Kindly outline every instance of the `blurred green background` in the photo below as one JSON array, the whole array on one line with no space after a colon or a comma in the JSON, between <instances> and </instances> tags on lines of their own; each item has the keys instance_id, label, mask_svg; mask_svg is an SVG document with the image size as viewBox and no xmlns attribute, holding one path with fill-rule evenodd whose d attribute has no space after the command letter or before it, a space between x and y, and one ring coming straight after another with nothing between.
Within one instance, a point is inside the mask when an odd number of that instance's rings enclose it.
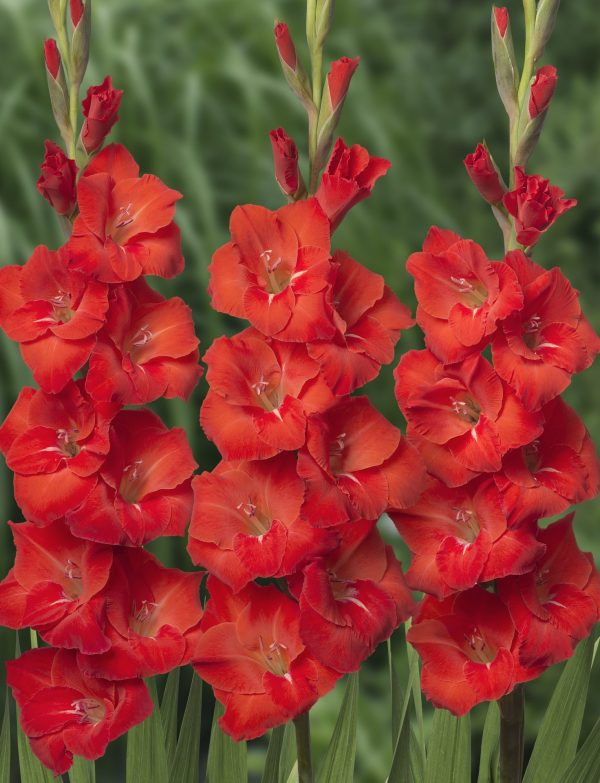
<instances>
[{"instance_id":1,"label":"blurred green background","mask_svg":"<svg viewBox=\"0 0 600 783\"><path fill-rule=\"evenodd\" d=\"M99 83L107 72L125 93L118 125L111 138L126 143L145 171L154 173L186 196L177 208L188 262L185 274L174 282L156 284L167 295L181 294L193 308L204 348L219 334L236 332L240 325L210 310L206 293L208 265L212 251L227 239L228 214L236 203L255 202L274 208L283 203L273 178L268 130L282 124L305 152L306 120L281 76L271 31L275 18L289 22L303 57L304 1L295 0L94 0L92 55L86 83ZM501 257L501 238L493 217L468 180L461 159L484 137L498 161L505 165L507 146L506 119L495 89L489 46L490 3L475 0L339 0L327 57L362 56L345 108L340 131L348 143L362 143L374 154L390 158L394 166L370 199L354 210L336 235L334 243L382 274L405 302L415 305L404 261L419 246L432 222L482 242L491 257ZM530 171L544 175L581 203L564 216L538 246L535 259L545 266L559 265L582 292L583 303L595 327L600 329L600 265L597 260L600 241L600 17L597 0L565 3L545 59L559 68L559 86ZM52 34L45 0L0 0L0 140L0 264L24 263L37 243L56 246L62 241L57 220L35 187L45 137L59 141L51 116L42 57L42 40ZM390 763L389 698L385 651L380 649L365 668L361 681L359 742L356 782L379 783L384 780ZM168 424L185 426L202 469L211 469L218 457L197 426L197 411L206 387L203 380L189 405L175 402L158 407ZM574 381L566 396L584 418L596 441L600 441L599 364ZM4 415L29 376L14 345L0 337L0 415ZM527 742L530 747L560 666L528 688ZM340 703L339 689L314 709L313 731L317 756L323 752ZM577 528L581 545L600 556L599 506L596 501L578 511ZM369 396L395 423L402 424L393 395L391 368L366 388ZM123 742L99 764L99 782L122 780ZM3 464L0 470L0 517L20 519L12 499L11 479ZM189 566L181 540L166 540L153 547L167 564ZM7 526L0 527L0 577L8 571L13 555ZM600 708L600 676L595 676L585 723L587 727ZM517 47L521 40L522 4L509 1ZM0 638L2 659L13 656L15 633L3 631ZM255 742L249 748L252 769L261 769L265 743ZM420 344L415 329L401 340L400 351ZM480 730L483 712L479 707L473 714L475 729Z\"/></svg>"}]
</instances>

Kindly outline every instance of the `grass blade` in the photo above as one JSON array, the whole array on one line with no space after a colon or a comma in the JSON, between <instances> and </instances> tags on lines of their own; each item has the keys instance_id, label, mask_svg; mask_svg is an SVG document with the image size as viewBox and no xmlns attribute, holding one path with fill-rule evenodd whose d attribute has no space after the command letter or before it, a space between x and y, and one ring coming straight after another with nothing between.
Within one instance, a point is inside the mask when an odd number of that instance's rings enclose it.
<instances>
[{"instance_id":1,"label":"grass blade","mask_svg":"<svg viewBox=\"0 0 600 783\"><path fill-rule=\"evenodd\" d=\"M524 778L522 783L549 783L560 780L560 776L575 758L587 695L594 648L594 640L591 636L580 643L574 655L567 663L552 696L540 728Z\"/></svg>"},{"instance_id":2,"label":"grass blade","mask_svg":"<svg viewBox=\"0 0 600 783\"><path fill-rule=\"evenodd\" d=\"M463 783L471 779L470 717L468 714L458 719L445 710L436 710L434 714L428 748L425 776L426 783Z\"/></svg>"},{"instance_id":3,"label":"grass blade","mask_svg":"<svg viewBox=\"0 0 600 783\"><path fill-rule=\"evenodd\" d=\"M68 774L70 783L95 783L96 779L95 770L95 765L93 761L89 761L80 757L74 756L73 761L73 765Z\"/></svg>"},{"instance_id":4,"label":"grass blade","mask_svg":"<svg viewBox=\"0 0 600 783\"><path fill-rule=\"evenodd\" d=\"M191 684L177 744L174 763L170 779L172 783L198 783L200 771L200 743L202 696L202 680L194 673Z\"/></svg>"},{"instance_id":5,"label":"grass blade","mask_svg":"<svg viewBox=\"0 0 600 783\"><path fill-rule=\"evenodd\" d=\"M173 768L177 743L177 727L178 701L180 678L180 669L176 668L171 671L167 677L160 709L163 726L167 759L169 769Z\"/></svg>"},{"instance_id":6,"label":"grass blade","mask_svg":"<svg viewBox=\"0 0 600 783\"><path fill-rule=\"evenodd\" d=\"M155 705L153 713L141 724L133 728L127 734L126 783L137 783L141 780L145 783L164 783L169 779L165 740L155 683L154 679L149 679L147 683Z\"/></svg>"},{"instance_id":7,"label":"grass blade","mask_svg":"<svg viewBox=\"0 0 600 783\"><path fill-rule=\"evenodd\" d=\"M356 751L357 731L358 673L349 674L341 709L333 733L331 741L317 779L318 783L351 783L354 779L354 768Z\"/></svg>"},{"instance_id":8,"label":"grass blade","mask_svg":"<svg viewBox=\"0 0 600 783\"><path fill-rule=\"evenodd\" d=\"M11 755L11 726L10 703L8 689L7 687L5 697L5 704L2 728L0 735L0 783L10 783Z\"/></svg>"},{"instance_id":9,"label":"grass blade","mask_svg":"<svg viewBox=\"0 0 600 783\"><path fill-rule=\"evenodd\" d=\"M264 766L263 774L261 779L261 783L286 783L288 777L294 762L293 739L293 730L291 722L274 728L271 734ZM285 767L287 758L291 758L291 763L287 769ZM285 747L289 744L289 748Z\"/></svg>"},{"instance_id":10,"label":"grass blade","mask_svg":"<svg viewBox=\"0 0 600 783\"><path fill-rule=\"evenodd\" d=\"M245 742L236 743L219 728L218 719L223 715L224 709L220 702L216 701L215 704L208 757L207 776L208 783L247 783L247 750Z\"/></svg>"},{"instance_id":11,"label":"grass blade","mask_svg":"<svg viewBox=\"0 0 600 783\"><path fill-rule=\"evenodd\" d=\"M499 779L499 748L500 726L500 710L497 702L490 702L488 708L484 725L480 758L479 771L477 783L497 783Z\"/></svg>"},{"instance_id":12,"label":"grass blade","mask_svg":"<svg viewBox=\"0 0 600 783\"><path fill-rule=\"evenodd\" d=\"M595 781L600 780L600 718L594 726L585 742L566 771L560 779L560 783L590 783L590 781Z\"/></svg>"}]
</instances>

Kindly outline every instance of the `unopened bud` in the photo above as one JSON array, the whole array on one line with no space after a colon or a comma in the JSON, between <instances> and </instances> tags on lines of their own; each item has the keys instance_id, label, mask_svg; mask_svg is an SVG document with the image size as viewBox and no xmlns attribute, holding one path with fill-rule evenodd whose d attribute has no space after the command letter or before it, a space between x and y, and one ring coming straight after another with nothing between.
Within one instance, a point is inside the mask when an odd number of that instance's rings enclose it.
<instances>
[{"instance_id":1,"label":"unopened bud","mask_svg":"<svg viewBox=\"0 0 600 783\"><path fill-rule=\"evenodd\" d=\"M317 0L315 19L315 34L318 45L322 45L326 38L330 30L333 18L334 10L335 0Z\"/></svg>"},{"instance_id":2,"label":"unopened bud","mask_svg":"<svg viewBox=\"0 0 600 783\"><path fill-rule=\"evenodd\" d=\"M471 179L481 195L485 200L492 204L496 204L501 201L506 191L506 189L498 169L487 147L483 144L478 144L474 152L468 155L464 160L464 164Z\"/></svg>"},{"instance_id":3,"label":"unopened bud","mask_svg":"<svg viewBox=\"0 0 600 783\"><path fill-rule=\"evenodd\" d=\"M297 56L296 49L287 24L280 22L275 25L274 32L275 40L284 76L289 86L301 101L307 107L312 105L312 98L309 88L307 75L300 62Z\"/></svg>"},{"instance_id":4,"label":"unopened bud","mask_svg":"<svg viewBox=\"0 0 600 783\"><path fill-rule=\"evenodd\" d=\"M70 0L70 6L71 18L73 26L76 28L84 12L84 4L82 0Z\"/></svg>"},{"instance_id":5,"label":"unopened bud","mask_svg":"<svg viewBox=\"0 0 600 783\"><path fill-rule=\"evenodd\" d=\"M497 88L508 115L512 120L517 110L518 73L511 33L509 15L506 8L492 7L492 50Z\"/></svg>"},{"instance_id":6,"label":"unopened bud","mask_svg":"<svg viewBox=\"0 0 600 783\"><path fill-rule=\"evenodd\" d=\"M72 77L74 82L79 86L82 82L88 65L89 57L91 30L91 0L86 0L85 4L81 0L71 0L71 14L74 27L71 45L71 52L73 72Z\"/></svg>"},{"instance_id":7,"label":"unopened bud","mask_svg":"<svg viewBox=\"0 0 600 783\"><path fill-rule=\"evenodd\" d=\"M547 110L555 90L557 81L557 71L555 67L551 65L547 65L540 68L537 72L530 89L530 95L528 105L529 119L533 119Z\"/></svg>"},{"instance_id":8,"label":"unopened bud","mask_svg":"<svg viewBox=\"0 0 600 783\"><path fill-rule=\"evenodd\" d=\"M44 54L46 67L48 72L53 79L58 79L61 63L61 58L55 39L47 39L44 43Z\"/></svg>"},{"instance_id":9,"label":"unopened bud","mask_svg":"<svg viewBox=\"0 0 600 783\"><path fill-rule=\"evenodd\" d=\"M288 136L282 127L271 131L269 135L273 152L275 176L281 190L288 198L297 199L301 193L306 192L298 164L298 150L294 141Z\"/></svg>"},{"instance_id":10,"label":"unopened bud","mask_svg":"<svg viewBox=\"0 0 600 783\"><path fill-rule=\"evenodd\" d=\"M560 0L539 0L536 15L532 49L533 59L534 62L538 61L543 54L546 45L552 34L555 24L560 4Z\"/></svg>"},{"instance_id":11,"label":"unopened bud","mask_svg":"<svg viewBox=\"0 0 600 783\"><path fill-rule=\"evenodd\" d=\"M351 79L359 64L359 57L353 58L343 57L332 63L326 78L325 88L320 107L318 125L316 163L319 169L323 166L327 158L332 144L334 132L338 122Z\"/></svg>"}]
</instances>

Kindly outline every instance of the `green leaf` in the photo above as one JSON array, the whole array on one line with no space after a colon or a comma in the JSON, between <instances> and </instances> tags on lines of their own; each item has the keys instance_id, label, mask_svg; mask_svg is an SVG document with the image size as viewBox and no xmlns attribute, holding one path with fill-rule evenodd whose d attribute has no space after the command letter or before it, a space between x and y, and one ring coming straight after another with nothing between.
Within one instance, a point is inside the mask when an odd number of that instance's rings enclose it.
<instances>
[{"instance_id":1,"label":"green leaf","mask_svg":"<svg viewBox=\"0 0 600 783\"><path fill-rule=\"evenodd\" d=\"M458 719L445 710L436 710L434 714L428 748L425 776L426 783L463 783L470 780L471 773L470 720L469 714Z\"/></svg>"},{"instance_id":2,"label":"green leaf","mask_svg":"<svg viewBox=\"0 0 600 783\"><path fill-rule=\"evenodd\" d=\"M33 753L28 740L21 728L20 723L18 706L16 710L17 716L17 745L20 775L20 783L56 783L56 780L62 780L62 778L56 778L51 771L44 767ZM18 659L21 653L19 635L17 631L16 638L15 655Z\"/></svg>"},{"instance_id":3,"label":"green leaf","mask_svg":"<svg viewBox=\"0 0 600 783\"><path fill-rule=\"evenodd\" d=\"M200 741L202 698L202 681L197 675L193 674L187 702L178 739L174 764L171 768L172 770L170 779L172 783L197 783L200 775Z\"/></svg>"},{"instance_id":4,"label":"green leaf","mask_svg":"<svg viewBox=\"0 0 600 783\"><path fill-rule=\"evenodd\" d=\"M412 685L412 694L417 726L416 733L411 727L411 768L415 783L419 783L425 779L426 759L426 746L423 713L422 694L420 685L419 657L413 646L407 643L406 647L409 666L409 681ZM408 630L409 622L404 626Z\"/></svg>"},{"instance_id":5,"label":"green leaf","mask_svg":"<svg viewBox=\"0 0 600 783\"><path fill-rule=\"evenodd\" d=\"M177 743L177 727L178 701L180 678L180 669L176 668L171 671L167 678L164 690L160 709L165 739L165 745L168 765L171 770L173 767Z\"/></svg>"},{"instance_id":6,"label":"green leaf","mask_svg":"<svg viewBox=\"0 0 600 783\"><path fill-rule=\"evenodd\" d=\"M483 731L478 778L477 783L498 783L499 779L499 748L500 726L500 710L497 702L490 702L488 708Z\"/></svg>"},{"instance_id":7,"label":"green leaf","mask_svg":"<svg viewBox=\"0 0 600 783\"><path fill-rule=\"evenodd\" d=\"M287 724L277 727L272 731L265 761L261 783L287 783L287 779L295 762L294 737L293 723L289 722Z\"/></svg>"},{"instance_id":8,"label":"green leaf","mask_svg":"<svg viewBox=\"0 0 600 783\"><path fill-rule=\"evenodd\" d=\"M328 749L317 779L318 783L352 783L354 779L354 767L356 751L357 731L358 672L348 675L345 694Z\"/></svg>"},{"instance_id":9,"label":"green leaf","mask_svg":"<svg viewBox=\"0 0 600 783\"><path fill-rule=\"evenodd\" d=\"M207 769L207 782L212 783L247 783L247 750L245 742L236 743L219 728L218 719L223 715L224 709L220 702L216 701L213 715Z\"/></svg>"},{"instance_id":10,"label":"green leaf","mask_svg":"<svg viewBox=\"0 0 600 783\"><path fill-rule=\"evenodd\" d=\"M73 761L73 765L69 771L69 779L70 783L95 783L96 778L95 771L95 765L93 761L89 761L78 756L74 756Z\"/></svg>"},{"instance_id":11,"label":"green leaf","mask_svg":"<svg viewBox=\"0 0 600 783\"><path fill-rule=\"evenodd\" d=\"M163 783L169 779L167 758L164 733L158 701L155 682L153 678L146 681L155 705L153 713L141 724L129 730L127 737L126 783L137 783L142 780L146 783Z\"/></svg>"},{"instance_id":12,"label":"green leaf","mask_svg":"<svg viewBox=\"0 0 600 783\"><path fill-rule=\"evenodd\" d=\"M413 666L409 666L406 690L402 689L402 676L400 663L403 651L406 651L406 641L400 628L388 641L388 650L391 692L391 716L393 747L393 757L387 783L411 783L411 740L416 741L416 737L411 729L410 720L407 715L413 692L413 682L418 676L418 669Z\"/></svg>"},{"instance_id":13,"label":"green leaf","mask_svg":"<svg viewBox=\"0 0 600 783\"><path fill-rule=\"evenodd\" d=\"M587 783L600 780L600 718L594 726L585 742L566 771L560 779L560 783Z\"/></svg>"},{"instance_id":14,"label":"green leaf","mask_svg":"<svg viewBox=\"0 0 600 783\"><path fill-rule=\"evenodd\" d=\"M580 643L574 655L568 662L554 691L540 728L524 778L522 783L549 783L560 780L560 776L574 759L577 749L587 694L595 640L591 637Z\"/></svg>"},{"instance_id":15,"label":"green leaf","mask_svg":"<svg viewBox=\"0 0 600 783\"><path fill-rule=\"evenodd\" d=\"M5 695L5 704L2 728L0 735L0 783L10 783L11 751L11 726L10 705L9 692L7 687Z\"/></svg>"}]
</instances>

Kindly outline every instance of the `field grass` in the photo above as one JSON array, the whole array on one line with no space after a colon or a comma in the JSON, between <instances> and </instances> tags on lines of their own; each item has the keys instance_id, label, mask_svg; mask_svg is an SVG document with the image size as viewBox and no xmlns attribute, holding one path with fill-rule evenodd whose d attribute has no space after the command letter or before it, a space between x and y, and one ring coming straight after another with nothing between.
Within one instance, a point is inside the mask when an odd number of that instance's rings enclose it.
<instances>
[{"instance_id":1,"label":"field grass","mask_svg":"<svg viewBox=\"0 0 600 783\"><path fill-rule=\"evenodd\" d=\"M185 194L177 212L184 238L187 270L179 280L158 286L166 295L182 294L193 308L204 348L218 335L239 329L238 324L210 310L206 293L208 263L213 250L227 238L228 216L235 203L252 202L277 207L282 199L272 177L268 130L282 124L305 151L305 118L282 79L271 33L274 18L286 20L302 41L304 2L297 0L94 0L94 28L89 83L98 83L107 72L125 92L119 124L112 138L126 143L142 166ZM358 142L392 160L393 168L370 200L354 210L336 236L336 244L383 275L406 303L415 304L404 265L407 255L418 248L432 222L453 229L482 243L492 258L501 254L501 237L491 214L468 182L461 160L485 136L498 161L506 161L506 120L496 94L489 51L489 3L475 0L339 0L329 51L331 60L343 54L362 57L339 129L348 142ZM545 266L560 265L580 291L593 326L600 329L600 65L597 54L600 37L600 17L596 0L564 3L547 59L559 68L559 87L531 170L551 178L580 203L540 242L535 258ZM60 244L59 224L34 187L45 138L56 138L48 102L40 44L51 31L45 0L0 0L0 142L0 264L23 263L37 243ZM380 650L362 678L358 782L383 781L392 749L382 749L382 736L389 737L384 654ZM218 457L197 426L197 411L206 387L203 380L189 406L176 401L158 407L168 424L185 426L202 469L210 469ZM585 420L596 441L600 441L600 365L577 378L566 395ZM0 415L4 415L29 376L14 345L0 337ZM600 556L600 507L596 501L578 511L577 528L581 544ZM392 389L390 367L366 391L393 422L401 424ZM530 744L556 672L550 672L530 688L528 738ZM340 700L334 694L315 709L314 731L317 748L322 749ZM0 467L0 518L19 519L12 497L10 475ZM182 541L164 541L154 548L168 565L187 564ZM7 572L13 555L6 525L0 528L0 576ZM102 765L99 781L115 781L120 749ZM15 635L4 632L0 638L2 658L12 656ZM415 330L401 341L400 351L421 344ZM520 26L521 4L510 2L515 28ZM597 677L592 712L598 713L600 698ZM258 768L261 758L260 744L251 756Z\"/></svg>"}]
</instances>

